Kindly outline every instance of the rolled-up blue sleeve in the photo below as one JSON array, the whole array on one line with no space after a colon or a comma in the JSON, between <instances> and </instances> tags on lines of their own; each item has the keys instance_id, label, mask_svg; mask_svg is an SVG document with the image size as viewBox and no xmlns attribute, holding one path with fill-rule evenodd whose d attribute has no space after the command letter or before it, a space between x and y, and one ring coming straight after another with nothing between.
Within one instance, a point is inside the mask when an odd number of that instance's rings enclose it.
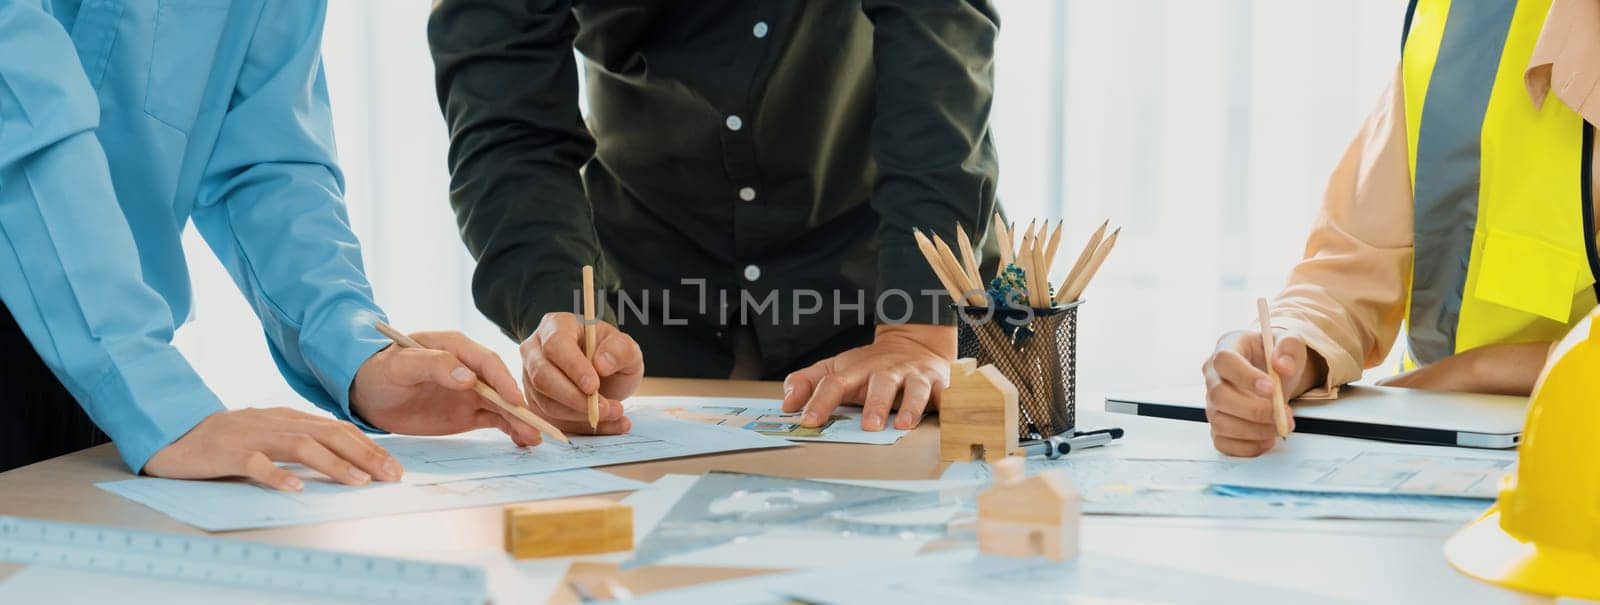
<instances>
[{"instance_id":1,"label":"rolled-up blue sleeve","mask_svg":"<svg viewBox=\"0 0 1600 605\"><path fill-rule=\"evenodd\" d=\"M137 473L151 456L223 406L171 343L174 328L171 309L144 281L134 238L113 190L105 153L95 133L99 118L98 101L65 30L33 1L0 1L0 295L41 358L100 428L112 437L126 464Z\"/></svg>"},{"instance_id":2,"label":"rolled-up blue sleeve","mask_svg":"<svg viewBox=\"0 0 1600 605\"><path fill-rule=\"evenodd\" d=\"M202 178L194 223L260 317L277 366L297 392L319 406L372 431L350 411L349 390L357 369L388 342L372 325L382 317L364 272L359 245L349 223L343 200L343 179L336 162L331 113L320 52L325 6L321 1L295 0L267 3L257 23L215 149Z\"/></svg>"}]
</instances>

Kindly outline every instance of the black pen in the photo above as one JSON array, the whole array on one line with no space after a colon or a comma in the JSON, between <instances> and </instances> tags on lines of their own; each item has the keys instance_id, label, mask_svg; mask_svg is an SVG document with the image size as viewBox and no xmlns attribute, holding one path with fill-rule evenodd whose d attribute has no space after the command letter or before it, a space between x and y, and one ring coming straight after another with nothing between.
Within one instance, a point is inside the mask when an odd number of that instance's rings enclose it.
<instances>
[{"instance_id":1,"label":"black pen","mask_svg":"<svg viewBox=\"0 0 1600 605\"><path fill-rule=\"evenodd\" d=\"M1105 433L1112 435L1112 439L1119 439L1123 437L1125 429L1113 427L1114 428L1101 429L1076 433L1075 436L1081 436Z\"/></svg>"},{"instance_id":2,"label":"black pen","mask_svg":"<svg viewBox=\"0 0 1600 605\"><path fill-rule=\"evenodd\" d=\"M1076 451L1105 445L1123 436L1124 430L1120 428L1112 428L1078 433L1070 436L1058 435L1046 439L1030 441L1019 445L1028 457L1043 456L1050 459L1056 459Z\"/></svg>"}]
</instances>

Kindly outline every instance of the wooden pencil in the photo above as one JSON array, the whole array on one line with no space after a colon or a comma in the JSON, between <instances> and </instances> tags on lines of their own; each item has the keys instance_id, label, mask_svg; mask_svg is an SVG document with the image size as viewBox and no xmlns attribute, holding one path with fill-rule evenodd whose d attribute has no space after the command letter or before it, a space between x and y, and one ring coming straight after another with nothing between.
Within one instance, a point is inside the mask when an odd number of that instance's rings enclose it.
<instances>
[{"instance_id":1,"label":"wooden pencil","mask_svg":"<svg viewBox=\"0 0 1600 605\"><path fill-rule=\"evenodd\" d=\"M1034 236L1031 229L1024 233L1016 255L1016 264L1023 270L1023 286L1026 291L1025 296L1028 305L1032 307L1036 305L1035 286L1036 272L1032 263L1033 257L1029 252L1033 245Z\"/></svg>"},{"instance_id":2,"label":"wooden pencil","mask_svg":"<svg viewBox=\"0 0 1600 605\"><path fill-rule=\"evenodd\" d=\"M1079 300L1082 294L1110 253L1116 242L1120 233L1120 227L1105 238L1096 249L1080 275L1063 289L1065 293L1065 302L1069 303Z\"/></svg>"},{"instance_id":3,"label":"wooden pencil","mask_svg":"<svg viewBox=\"0 0 1600 605\"><path fill-rule=\"evenodd\" d=\"M584 352L592 366L597 344L594 292L594 282L593 267L585 264L582 268L582 280L583 292L582 296L584 335ZM588 394L587 403L587 418L591 429L597 429L600 415L598 387L595 392Z\"/></svg>"},{"instance_id":4,"label":"wooden pencil","mask_svg":"<svg viewBox=\"0 0 1600 605\"><path fill-rule=\"evenodd\" d=\"M947 272L932 243L919 229L913 228L913 235L919 249L928 265L952 299L952 302L958 305L965 304L959 286Z\"/></svg>"},{"instance_id":5,"label":"wooden pencil","mask_svg":"<svg viewBox=\"0 0 1600 605\"><path fill-rule=\"evenodd\" d=\"M474 391L483 398L549 437L563 443L570 443L568 437L556 427L533 413L524 406L512 404L499 395L495 390L480 379L473 387ZM402 348L428 349L410 337L379 320L374 325L376 329Z\"/></svg>"},{"instance_id":6,"label":"wooden pencil","mask_svg":"<svg viewBox=\"0 0 1600 605\"><path fill-rule=\"evenodd\" d=\"M1044 308L1051 307L1050 281L1048 263L1044 255L1045 243L1044 230L1041 229L1033 245L1031 263L1038 269L1038 278L1035 283L1037 292L1035 308Z\"/></svg>"},{"instance_id":7,"label":"wooden pencil","mask_svg":"<svg viewBox=\"0 0 1600 605\"><path fill-rule=\"evenodd\" d=\"M1023 240L1031 242L1035 237L1036 220L1031 220L1024 234ZM1016 257L1019 258L1026 258L1027 245L1025 244L1018 249Z\"/></svg>"},{"instance_id":8,"label":"wooden pencil","mask_svg":"<svg viewBox=\"0 0 1600 605\"><path fill-rule=\"evenodd\" d=\"M969 304L984 305L983 297L978 286L970 278L955 255L954 251L936 233L930 236L938 255L946 270L961 289L960 292Z\"/></svg>"},{"instance_id":9,"label":"wooden pencil","mask_svg":"<svg viewBox=\"0 0 1600 605\"><path fill-rule=\"evenodd\" d=\"M957 241L968 276L975 286L982 289L984 285L980 272L974 249L971 241L961 224L957 222Z\"/></svg>"},{"instance_id":10,"label":"wooden pencil","mask_svg":"<svg viewBox=\"0 0 1600 605\"><path fill-rule=\"evenodd\" d=\"M1018 231L1017 232L1015 221L1013 221L1007 225L1008 240L1007 241L1010 248L1008 254L1010 255L1012 264L1017 264L1020 268L1020 263L1018 258L1014 253L1021 240L1017 237Z\"/></svg>"},{"instance_id":11,"label":"wooden pencil","mask_svg":"<svg viewBox=\"0 0 1600 605\"><path fill-rule=\"evenodd\" d=\"M1026 286L1028 304L1032 307L1038 307L1036 279L1038 270L1032 250L1039 236L1035 232L1037 224L1036 219L1030 221L1024 235L1023 240L1017 251L1017 258L1022 260L1021 265L1025 267L1024 281Z\"/></svg>"},{"instance_id":12,"label":"wooden pencil","mask_svg":"<svg viewBox=\"0 0 1600 605\"><path fill-rule=\"evenodd\" d=\"M1276 430L1280 438L1286 439L1290 432L1287 406L1281 378L1272 367L1271 358L1275 350L1275 334L1271 328L1268 301L1264 298L1258 298L1257 306L1265 369L1271 380L1273 389L1273 417Z\"/></svg>"},{"instance_id":13,"label":"wooden pencil","mask_svg":"<svg viewBox=\"0 0 1600 605\"><path fill-rule=\"evenodd\" d=\"M1067 275L1064 282L1064 286L1069 286L1079 278L1101 243L1109 223L1109 218L1096 231L1091 234ZM1058 296L1058 302L1072 302L1072 300L1060 301Z\"/></svg>"},{"instance_id":14,"label":"wooden pencil","mask_svg":"<svg viewBox=\"0 0 1600 605\"><path fill-rule=\"evenodd\" d=\"M1048 244L1044 252L1044 271L1047 275L1053 270L1053 265L1061 239L1062 231L1064 224L1064 220L1059 220L1048 241Z\"/></svg>"},{"instance_id":15,"label":"wooden pencil","mask_svg":"<svg viewBox=\"0 0 1600 605\"><path fill-rule=\"evenodd\" d=\"M1002 274L1009 265L1013 263L1013 254L1014 244L1012 240L1012 234L998 212L993 215L994 230L998 239L1000 251L1000 260L996 272L996 276Z\"/></svg>"}]
</instances>

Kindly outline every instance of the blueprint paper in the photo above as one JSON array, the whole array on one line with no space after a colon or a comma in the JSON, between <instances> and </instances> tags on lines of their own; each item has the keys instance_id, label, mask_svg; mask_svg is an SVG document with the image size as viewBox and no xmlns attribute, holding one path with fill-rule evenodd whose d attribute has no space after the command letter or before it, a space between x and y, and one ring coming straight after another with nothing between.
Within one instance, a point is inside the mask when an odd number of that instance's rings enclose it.
<instances>
[{"instance_id":1,"label":"blueprint paper","mask_svg":"<svg viewBox=\"0 0 1600 605\"><path fill-rule=\"evenodd\" d=\"M1501 478L1514 468L1515 462L1504 458L1373 451L1363 451L1349 458L1268 458L1246 465L1240 465L1217 477L1216 483L1230 486L1303 492L1451 497L1490 500L1496 498Z\"/></svg>"},{"instance_id":2,"label":"blueprint paper","mask_svg":"<svg viewBox=\"0 0 1600 605\"><path fill-rule=\"evenodd\" d=\"M1219 479L1249 466L1260 464L1261 460L1150 460L1069 457L1053 460L1033 457L1027 460L1027 475L1061 469L1083 494L1083 512L1093 514L1235 518L1409 520L1455 522L1469 521L1480 515L1487 504L1473 499L1289 492L1217 486ZM942 477L947 480L991 481L990 467L982 463L957 463L948 468Z\"/></svg>"},{"instance_id":3,"label":"blueprint paper","mask_svg":"<svg viewBox=\"0 0 1600 605\"><path fill-rule=\"evenodd\" d=\"M740 544L759 537L781 535L801 538L833 538L818 547L814 539L809 546L826 553L828 546L850 548L852 533L838 530L843 525L871 527L878 522L864 523L845 513L846 509L877 512L866 505L898 502L915 494L904 491L789 478L713 471L695 479L638 543L632 558L621 565L624 569L657 563L686 554L714 548L730 549L756 557L756 550ZM903 556L915 553L929 537L916 537L888 548L889 554ZM786 548L784 537L773 537L773 547ZM645 507L653 514L660 506Z\"/></svg>"},{"instance_id":4,"label":"blueprint paper","mask_svg":"<svg viewBox=\"0 0 1600 605\"><path fill-rule=\"evenodd\" d=\"M854 406L840 406L821 428L800 428L800 412L784 413L781 409L781 401L775 399L658 396L654 397L635 397L628 400L629 405L659 409L671 415L688 420L734 427L796 442L821 442L884 445L894 444L909 431L890 428L874 432L861 429L861 408Z\"/></svg>"},{"instance_id":5,"label":"blueprint paper","mask_svg":"<svg viewBox=\"0 0 1600 605\"><path fill-rule=\"evenodd\" d=\"M656 480L648 490L640 490L622 500L634 507L635 514L635 544L653 531L656 525L666 516L668 512L699 478L699 475L667 474ZM977 485L977 481L915 480L862 480L818 479L819 482L910 492L931 492ZM905 513L893 513L899 517Z\"/></svg>"},{"instance_id":6,"label":"blueprint paper","mask_svg":"<svg viewBox=\"0 0 1600 605\"><path fill-rule=\"evenodd\" d=\"M875 564L887 559L910 557L922 549L931 539L915 538L844 535L813 531L776 529L766 533L665 558L659 564L735 568L784 569L847 568ZM696 482L698 476L668 474L651 484L651 489L638 491L622 500L634 508L636 545L653 532L668 512ZM847 483L896 490L903 484L928 485L935 481L876 481Z\"/></svg>"},{"instance_id":7,"label":"blueprint paper","mask_svg":"<svg viewBox=\"0 0 1600 605\"><path fill-rule=\"evenodd\" d=\"M656 561L651 564L742 569L792 569L853 568L888 560L912 557L925 547L931 539L826 535L785 530L776 530Z\"/></svg>"},{"instance_id":8,"label":"blueprint paper","mask_svg":"<svg viewBox=\"0 0 1600 605\"><path fill-rule=\"evenodd\" d=\"M571 436L572 447L548 440L537 447L519 448L500 432L491 430L446 437L391 436L377 439L377 443L389 451L405 468L404 483L425 485L472 479L548 472L733 451L790 446L786 441L743 430L675 419L659 413L647 412L632 416L632 431L622 435L598 436Z\"/></svg>"},{"instance_id":9,"label":"blueprint paper","mask_svg":"<svg viewBox=\"0 0 1600 605\"><path fill-rule=\"evenodd\" d=\"M99 483L97 487L152 508L186 524L211 532L285 526L568 497L639 489L649 485L599 471L583 469L550 473L482 479L431 485L396 483L374 483L363 486L345 486L314 478L307 470L303 492L284 492L240 481L194 481L148 478Z\"/></svg>"}]
</instances>

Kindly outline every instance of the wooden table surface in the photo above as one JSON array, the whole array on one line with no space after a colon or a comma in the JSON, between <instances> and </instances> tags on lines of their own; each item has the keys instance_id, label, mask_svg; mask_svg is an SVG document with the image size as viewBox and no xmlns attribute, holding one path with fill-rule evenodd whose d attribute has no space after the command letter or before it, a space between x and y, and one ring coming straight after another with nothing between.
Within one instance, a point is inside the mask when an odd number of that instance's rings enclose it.
<instances>
[{"instance_id":1,"label":"wooden table surface","mask_svg":"<svg viewBox=\"0 0 1600 605\"><path fill-rule=\"evenodd\" d=\"M1083 531L1084 550L1220 575L1263 580L1349 601L1462 602L1538 602L1531 598L1473 582L1449 570L1438 550L1453 528L1445 524L1391 522L1217 520L1086 516ZM939 475L937 417L933 417L893 446L809 443L790 448L715 455L606 467L602 470L648 482L668 473L698 474L715 469L797 477L867 479L932 479ZM93 484L131 476L109 444L0 474L0 514L187 534L204 533L143 506L96 488ZM219 534L231 538L393 556L415 556L419 553L472 552L501 560L501 507L493 506ZM492 585L497 575L517 575L520 602L568 601L563 575L615 575L614 565L567 559L511 562L489 569ZM781 397L779 383L647 378L639 395ZM635 592L758 572L657 566L616 575ZM1129 417L1124 424L1133 438L1180 440L1200 453L1211 448L1203 424ZM0 563L0 579L18 568Z\"/></svg>"},{"instance_id":2,"label":"wooden table surface","mask_svg":"<svg viewBox=\"0 0 1600 605\"><path fill-rule=\"evenodd\" d=\"M669 473L699 474L713 469L798 477L825 477L867 479L936 478L941 469L937 457L937 418L933 418L892 446L804 443L794 447L611 466L603 470L647 483ZM95 483L132 477L111 445L104 445L0 474L0 514L186 534L206 533L131 501L98 489ZM279 528L218 533L230 538L386 555L431 550L443 552L502 548L500 505ZM677 395L781 397L781 383L650 378L643 383L638 395ZM729 574L712 572L662 574L690 579L723 577ZM0 579L15 572L19 567L0 562ZM637 577L634 581L659 586L651 577ZM626 494L599 496L619 499Z\"/></svg>"}]
</instances>

